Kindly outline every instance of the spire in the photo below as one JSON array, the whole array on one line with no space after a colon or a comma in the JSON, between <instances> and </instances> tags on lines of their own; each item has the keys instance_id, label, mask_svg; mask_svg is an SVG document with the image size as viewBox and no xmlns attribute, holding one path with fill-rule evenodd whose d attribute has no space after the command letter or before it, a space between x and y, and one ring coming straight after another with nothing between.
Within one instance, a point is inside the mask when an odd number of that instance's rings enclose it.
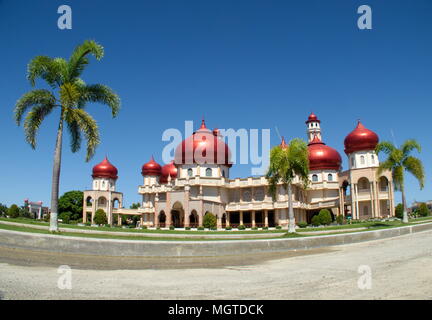
<instances>
[{"instance_id":1,"label":"spire","mask_svg":"<svg viewBox=\"0 0 432 320\"><path fill-rule=\"evenodd\" d=\"M286 149L287 147L287 145L283 136L282 135L282 139L280 145L280 146L282 149Z\"/></svg>"},{"instance_id":2,"label":"spire","mask_svg":"<svg viewBox=\"0 0 432 320\"><path fill-rule=\"evenodd\" d=\"M203 116L200 129L207 129L207 127L206 127L204 118Z\"/></svg>"}]
</instances>

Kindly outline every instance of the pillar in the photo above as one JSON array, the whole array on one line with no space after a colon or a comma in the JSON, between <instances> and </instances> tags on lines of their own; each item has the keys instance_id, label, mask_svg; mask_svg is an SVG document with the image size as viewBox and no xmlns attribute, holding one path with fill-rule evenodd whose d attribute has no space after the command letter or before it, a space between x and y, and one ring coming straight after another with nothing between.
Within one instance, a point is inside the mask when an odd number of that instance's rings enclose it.
<instances>
[{"instance_id":1,"label":"pillar","mask_svg":"<svg viewBox=\"0 0 432 320\"><path fill-rule=\"evenodd\" d=\"M268 227L268 210L265 210L264 213L264 226L267 227Z\"/></svg>"},{"instance_id":2,"label":"pillar","mask_svg":"<svg viewBox=\"0 0 432 320\"><path fill-rule=\"evenodd\" d=\"M241 210L239 213L239 225L243 225L243 213Z\"/></svg>"},{"instance_id":3,"label":"pillar","mask_svg":"<svg viewBox=\"0 0 432 320\"><path fill-rule=\"evenodd\" d=\"M256 226L255 215L255 211L252 211L251 214L252 223L252 227L255 227Z\"/></svg>"},{"instance_id":4,"label":"pillar","mask_svg":"<svg viewBox=\"0 0 432 320\"><path fill-rule=\"evenodd\" d=\"M230 225L230 213L228 212L226 212L226 227L229 227Z\"/></svg>"}]
</instances>

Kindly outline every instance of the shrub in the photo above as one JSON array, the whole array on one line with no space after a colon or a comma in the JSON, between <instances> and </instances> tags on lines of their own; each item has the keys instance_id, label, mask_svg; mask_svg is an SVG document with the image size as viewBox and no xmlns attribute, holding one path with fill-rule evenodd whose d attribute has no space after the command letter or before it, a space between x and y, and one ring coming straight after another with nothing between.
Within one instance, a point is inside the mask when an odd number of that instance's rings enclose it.
<instances>
[{"instance_id":1,"label":"shrub","mask_svg":"<svg viewBox=\"0 0 432 320\"><path fill-rule=\"evenodd\" d=\"M344 224L344 217L342 215L338 215L336 218L336 222L341 225Z\"/></svg>"},{"instance_id":2,"label":"shrub","mask_svg":"<svg viewBox=\"0 0 432 320\"><path fill-rule=\"evenodd\" d=\"M279 225L274 228L278 229L282 229L282 226Z\"/></svg>"},{"instance_id":3,"label":"shrub","mask_svg":"<svg viewBox=\"0 0 432 320\"><path fill-rule=\"evenodd\" d=\"M172 224L169 228L171 230L175 230L175 228Z\"/></svg>"},{"instance_id":4,"label":"shrub","mask_svg":"<svg viewBox=\"0 0 432 320\"><path fill-rule=\"evenodd\" d=\"M419 206L418 210L417 211L419 216L425 217L430 215L430 211L429 208L428 208L426 203L421 203Z\"/></svg>"},{"instance_id":5,"label":"shrub","mask_svg":"<svg viewBox=\"0 0 432 320\"><path fill-rule=\"evenodd\" d=\"M86 222L85 225L87 226L91 226L91 222Z\"/></svg>"},{"instance_id":6,"label":"shrub","mask_svg":"<svg viewBox=\"0 0 432 320\"><path fill-rule=\"evenodd\" d=\"M204 217L203 220L203 226L206 228L213 229L211 228L216 228L217 224L217 219L212 213L208 212L207 212Z\"/></svg>"},{"instance_id":7,"label":"shrub","mask_svg":"<svg viewBox=\"0 0 432 320\"><path fill-rule=\"evenodd\" d=\"M311 220L311 224L314 226L319 226L321 223L320 219L318 215L314 215Z\"/></svg>"},{"instance_id":8,"label":"shrub","mask_svg":"<svg viewBox=\"0 0 432 320\"><path fill-rule=\"evenodd\" d=\"M20 212L19 207L15 204L13 204L8 210L8 216L11 218L18 218Z\"/></svg>"},{"instance_id":9,"label":"shrub","mask_svg":"<svg viewBox=\"0 0 432 320\"><path fill-rule=\"evenodd\" d=\"M302 221L298 222L297 225L301 228L306 228L308 224L306 223L308 222Z\"/></svg>"},{"instance_id":10,"label":"shrub","mask_svg":"<svg viewBox=\"0 0 432 320\"><path fill-rule=\"evenodd\" d=\"M238 228L238 230L244 230L247 228L243 225L239 225Z\"/></svg>"},{"instance_id":11,"label":"shrub","mask_svg":"<svg viewBox=\"0 0 432 320\"><path fill-rule=\"evenodd\" d=\"M107 224L107 217L105 211L102 209L98 209L95 213L94 219L94 223L99 225L103 225Z\"/></svg>"},{"instance_id":12,"label":"shrub","mask_svg":"<svg viewBox=\"0 0 432 320\"><path fill-rule=\"evenodd\" d=\"M403 217L403 206L400 202L395 208L395 214L397 218L402 219Z\"/></svg>"},{"instance_id":13,"label":"shrub","mask_svg":"<svg viewBox=\"0 0 432 320\"><path fill-rule=\"evenodd\" d=\"M258 230L258 227L252 227L252 230Z\"/></svg>"},{"instance_id":14,"label":"shrub","mask_svg":"<svg viewBox=\"0 0 432 320\"><path fill-rule=\"evenodd\" d=\"M265 230L268 230L268 227L264 227L261 229Z\"/></svg>"},{"instance_id":15,"label":"shrub","mask_svg":"<svg viewBox=\"0 0 432 320\"><path fill-rule=\"evenodd\" d=\"M201 231L204 230L204 227L202 226L200 226L196 229Z\"/></svg>"},{"instance_id":16,"label":"shrub","mask_svg":"<svg viewBox=\"0 0 432 320\"><path fill-rule=\"evenodd\" d=\"M232 230L232 227L230 226L228 226L224 229L227 230Z\"/></svg>"},{"instance_id":17,"label":"shrub","mask_svg":"<svg viewBox=\"0 0 432 320\"><path fill-rule=\"evenodd\" d=\"M329 210L325 209L321 209L318 215L320 222L320 224L324 225L328 225L332 222L332 218Z\"/></svg>"},{"instance_id":18,"label":"shrub","mask_svg":"<svg viewBox=\"0 0 432 320\"><path fill-rule=\"evenodd\" d=\"M63 223L68 224L70 223L72 213L70 212L63 212L57 217L62 220Z\"/></svg>"},{"instance_id":19,"label":"shrub","mask_svg":"<svg viewBox=\"0 0 432 320\"><path fill-rule=\"evenodd\" d=\"M185 230L191 230L191 227L185 227Z\"/></svg>"}]
</instances>

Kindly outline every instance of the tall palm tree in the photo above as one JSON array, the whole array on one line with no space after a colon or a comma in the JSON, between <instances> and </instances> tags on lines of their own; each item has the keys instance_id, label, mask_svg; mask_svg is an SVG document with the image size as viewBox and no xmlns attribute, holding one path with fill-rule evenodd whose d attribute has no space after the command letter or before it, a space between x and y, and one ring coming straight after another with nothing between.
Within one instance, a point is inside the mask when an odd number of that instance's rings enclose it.
<instances>
[{"instance_id":1,"label":"tall palm tree","mask_svg":"<svg viewBox=\"0 0 432 320\"><path fill-rule=\"evenodd\" d=\"M421 147L417 141L409 138L409 140L405 141L400 148L398 148L390 142L386 141L379 143L376 147L376 153L382 152L388 155L386 160L380 163L377 173L379 175L386 170L391 170L395 191L401 191L403 208L403 222L407 224L408 220L407 207L405 195L404 178L404 170L410 173L418 180L421 190L424 186L425 175L423 165L420 159L410 155L415 148L419 152L421 152Z\"/></svg>"},{"instance_id":2,"label":"tall palm tree","mask_svg":"<svg viewBox=\"0 0 432 320\"><path fill-rule=\"evenodd\" d=\"M280 183L288 192L289 223L288 230L289 233L295 233L295 219L292 200L292 183L296 175L306 188L309 182L308 175L309 171L308 148L306 142L299 138L293 138L287 146L283 137L282 142L279 146L272 147L270 154L270 164L266 176L269 183L269 190L274 200L276 199L277 188Z\"/></svg>"},{"instance_id":3,"label":"tall palm tree","mask_svg":"<svg viewBox=\"0 0 432 320\"><path fill-rule=\"evenodd\" d=\"M81 148L82 134L87 141L87 147L86 162L93 157L96 148L100 141L97 122L85 111L85 106L89 103L95 102L107 105L111 110L112 116L116 117L120 108L120 99L109 87L99 84L87 85L80 77L89 62L89 55L93 55L98 60L102 59L104 52L103 47L94 41L87 41L76 47L68 60L61 58L53 58L46 56L38 56L31 60L28 66L27 77L32 87L35 87L35 82L38 77L44 80L52 90L34 89L24 94L16 103L14 113L16 123L20 125L24 113L28 111L24 121L25 140L35 149L37 132L43 120L54 110L59 109L59 119L55 147L52 179L50 231L57 231L59 184L62 148L63 128L65 123L71 136L71 152L76 152Z\"/></svg>"}]
</instances>

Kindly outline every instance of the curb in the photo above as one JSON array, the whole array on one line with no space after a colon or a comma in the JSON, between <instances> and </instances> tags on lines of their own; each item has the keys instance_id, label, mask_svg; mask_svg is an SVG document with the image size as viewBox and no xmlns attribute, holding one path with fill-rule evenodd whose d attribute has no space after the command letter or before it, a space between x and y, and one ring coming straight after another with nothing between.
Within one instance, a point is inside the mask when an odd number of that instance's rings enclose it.
<instances>
[{"instance_id":1,"label":"curb","mask_svg":"<svg viewBox=\"0 0 432 320\"><path fill-rule=\"evenodd\" d=\"M6 230L0 230L0 246L25 249L73 254L108 256L164 257L192 257L215 256L238 255L271 252L280 252L292 250L301 250L384 239L425 231L432 230L432 223L421 224L403 227L343 234L314 236L298 238L240 240L196 241L121 240L115 239L78 238L69 236L38 234Z\"/></svg>"}]
</instances>

